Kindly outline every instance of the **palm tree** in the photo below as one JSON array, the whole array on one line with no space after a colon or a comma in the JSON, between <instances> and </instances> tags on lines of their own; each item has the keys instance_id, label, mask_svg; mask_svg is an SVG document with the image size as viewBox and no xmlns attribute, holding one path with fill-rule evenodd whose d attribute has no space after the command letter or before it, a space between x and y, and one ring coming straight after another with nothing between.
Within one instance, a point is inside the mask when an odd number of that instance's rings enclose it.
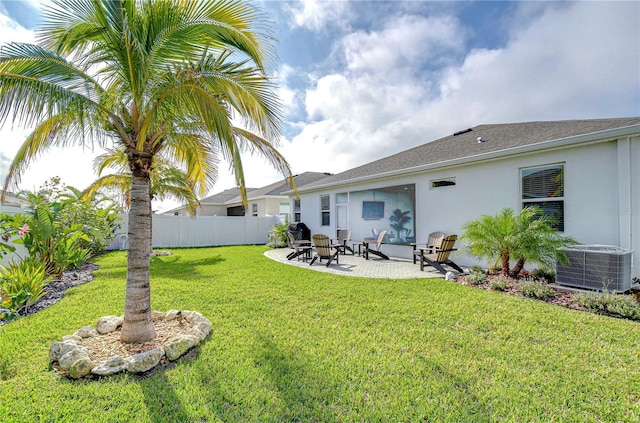
<instances>
[{"instance_id":1,"label":"palm tree","mask_svg":"<svg viewBox=\"0 0 640 423\"><path fill-rule=\"evenodd\" d=\"M12 43L4 46L0 55L0 123L11 119L17 123L35 127L17 153L9 170L5 185L16 184L31 160L51 146L95 144L103 148L115 146L125 152L131 174L127 284L123 326L121 336L122 342L143 342L156 337L151 315L149 270L150 210L150 177L159 156L175 158L177 162L193 164L202 152L219 150L231 167L246 203L241 152L259 152L294 184L289 165L275 147L281 132L281 109L267 71L275 56L269 41L271 36L261 14L253 5L241 0L192 0L122 1L88 0L69 2L54 0L43 12L43 26L38 36L38 45ZM212 169L205 167L186 171L211 175Z\"/></svg>"},{"instance_id":2,"label":"palm tree","mask_svg":"<svg viewBox=\"0 0 640 423\"><path fill-rule=\"evenodd\" d=\"M506 276L518 277L526 262L535 262L546 268L553 267L555 260L566 262L566 256L558 249L577 243L574 239L562 235L552 228L553 221L547 216L543 216L541 210L536 207L526 207L517 216L512 209L507 208L492 216L485 215L463 225L463 234L461 238L467 242L465 250L471 254L501 263L501 273ZM510 269L511 260L517 261L514 267Z\"/></svg>"},{"instance_id":3,"label":"palm tree","mask_svg":"<svg viewBox=\"0 0 640 423\"><path fill-rule=\"evenodd\" d=\"M206 191L206 183L198 183L190 180L186 172L171 164L168 160L156 157L155 166L150 175L150 199L163 200L170 197L186 204L191 215L195 215L196 209L200 204L196 192L197 190L202 196ZM123 195L122 208L129 211L130 201L131 174L128 164L128 159L123 150L116 150L112 149L94 159L94 166L99 177L81 193L81 199L91 199L98 193L104 191L116 191ZM114 169L115 173L104 175L101 174L108 168ZM215 158L210 159L215 162Z\"/></svg>"}]
</instances>

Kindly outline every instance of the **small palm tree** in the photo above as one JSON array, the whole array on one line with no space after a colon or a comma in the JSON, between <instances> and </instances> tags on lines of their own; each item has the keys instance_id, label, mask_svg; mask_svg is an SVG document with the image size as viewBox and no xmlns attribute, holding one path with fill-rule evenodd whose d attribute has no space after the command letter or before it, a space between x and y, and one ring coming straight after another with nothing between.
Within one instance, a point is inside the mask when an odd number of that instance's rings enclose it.
<instances>
[{"instance_id":1,"label":"small palm tree","mask_svg":"<svg viewBox=\"0 0 640 423\"><path fill-rule=\"evenodd\" d=\"M128 239L129 243L126 296L121 341L126 342L144 342L156 337L151 315L149 268L149 250L151 234L150 181L159 157L168 157L191 166L186 171L190 181L192 172L211 175L215 166L196 168L195 163L208 164L203 152L219 151L231 166L245 204L246 196L241 153L248 150L262 155L294 184L289 165L275 147L282 130L281 108L267 70L274 58L270 34L261 14L253 4L242 0L192 1L81 0L75 1L52 0L43 12L43 26L38 35L38 45L10 43L0 51L0 124L8 120L35 128L20 147L8 172L4 188L17 183L31 160L53 146L96 144L104 148L115 146L125 153L131 177Z\"/></svg>"},{"instance_id":2,"label":"small palm tree","mask_svg":"<svg viewBox=\"0 0 640 423\"><path fill-rule=\"evenodd\" d=\"M404 230L404 225L410 221L411 217L407 216L412 212L408 211L402 212L401 209L395 209L389 219L391 223L390 227L397 231L399 241L401 237L401 231Z\"/></svg>"},{"instance_id":3,"label":"small palm tree","mask_svg":"<svg viewBox=\"0 0 640 423\"><path fill-rule=\"evenodd\" d=\"M512 209L507 208L492 216L485 215L464 225L461 239L466 241L465 250L471 254L501 264L501 274L517 277L523 269L526 262L535 262L546 268L553 268L556 259L562 262L566 262L567 258L559 249L577 243L574 239L559 234L552 226L552 219L543 215L541 210L536 207L529 207L522 210L517 216ZM510 267L512 260L516 262L512 270Z\"/></svg>"},{"instance_id":4,"label":"small palm tree","mask_svg":"<svg viewBox=\"0 0 640 423\"><path fill-rule=\"evenodd\" d=\"M186 172L170 164L168 160L157 158L155 167L150 174L150 192L151 200L163 200L167 198L172 198L186 204L191 215L195 215L196 209L200 204L195 191L197 184L204 188L204 184L199 184L190 180ZM105 154L99 155L94 161L94 166L98 174L99 178L86 188L82 193L81 199L89 199L103 191L115 191L123 194L123 209L128 211L130 206L131 173L128 167L127 158L122 150L108 150ZM104 175L101 174L108 168L114 169L115 173ZM200 194L205 190L199 189Z\"/></svg>"}]
</instances>

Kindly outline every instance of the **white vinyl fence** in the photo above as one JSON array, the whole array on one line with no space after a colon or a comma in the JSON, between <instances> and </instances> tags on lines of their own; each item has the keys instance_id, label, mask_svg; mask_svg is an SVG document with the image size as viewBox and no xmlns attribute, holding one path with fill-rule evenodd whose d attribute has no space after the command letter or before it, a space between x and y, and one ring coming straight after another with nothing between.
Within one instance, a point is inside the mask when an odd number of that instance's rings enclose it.
<instances>
[{"instance_id":1,"label":"white vinyl fence","mask_svg":"<svg viewBox=\"0 0 640 423\"><path fill-rule=\"evenodd\" d=\"M253 217L249 216L239 217L217 216L200 216L196 217L182 216L153 215L153 248L195 247L231 245L262 244L268 243L268 234L271 227L282 222L279 216ZM115 250L126 249L128 245L127 234L127 226L128 222L127 215L121 215L122 225L107 250Z\"/></svg>"}]
</instances>

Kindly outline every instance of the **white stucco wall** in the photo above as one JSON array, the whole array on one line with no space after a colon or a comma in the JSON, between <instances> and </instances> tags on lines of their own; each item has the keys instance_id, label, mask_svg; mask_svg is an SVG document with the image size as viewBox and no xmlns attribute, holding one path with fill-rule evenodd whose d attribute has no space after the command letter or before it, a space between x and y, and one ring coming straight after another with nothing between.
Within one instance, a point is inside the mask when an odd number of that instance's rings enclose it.
<instances>
[{"instance_id":1,"label":"white stucco wall","mask_svg":"<svg viewBox=\"0 0 640 423\"><path fill-rule=\"evenodd\" d=\"M521 211L520 168L562 163L565 167L565 233L584 244L608 244L634 249L634 263L638 263L640 216L640 138L636 137L533 153L381 180L318 191L301 193L301 220L308 225L312 233L320 232L335 238L336 193L358 191L414 183L416 188L416 237L418 242L424 242L431 231L461 234L462 224L485 214L492 215L506 207ZM355 239L362 238L361 201L357 204L349 204L349 221ZM320 194L331 194L331 226L320 226ZM411 247L384 245L382 250L395 257L411 257ZM431 180L456 177L456 186L430 189ZM461 255L454 259L465 267L477 263L472 257ZM637 278L640 274L636 265L631 273Z\"/></svg>"}]
</instances>

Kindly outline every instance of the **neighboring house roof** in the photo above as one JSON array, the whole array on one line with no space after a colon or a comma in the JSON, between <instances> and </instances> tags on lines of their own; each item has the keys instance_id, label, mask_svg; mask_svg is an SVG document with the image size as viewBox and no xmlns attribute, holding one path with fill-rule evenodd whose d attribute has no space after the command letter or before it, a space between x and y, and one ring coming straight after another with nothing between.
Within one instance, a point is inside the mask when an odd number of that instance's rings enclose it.
<instances>
[{"instance_id":1,"label":"neighboring house roof","mask_svg":"<svg viewBox=\"0 0 640 423\"><path fill-rule=\"evenodd\" d=\"M240 195L240 191L239 187L234 187L201 199L200 203L204 205L223 205L230 200ZM250 192L255 190L257 188L246 188L247 195Z\"/></svg>"},{"instance_id":2,"label":"neighboring house roof","mask_svg":"<svg viewBox=\"0 0 640 423\"><path fill-rule=\"evenodd\" d=\"M286 178L261 188L259 188L247 193L247 200L253 200L270 196L287 196L287 192L293 192L288 180ZM294 179L297 189L332 176L332 173L316 172L305 172L305 173L294 175ZM226 204L241 203L241 198L238 194L237 196L227 201Z\"/></svg>"},{"instance_id":3,"label":"neighboring house roof","mask_svg":"<svg viewBox=\"0 0 640 423\"><path fill-rule=\"evenodd\" d=\"M543 121L503 124L487 124L465 129L448 136L346 171L309 184L298 191L308 191L360 180L366 180L440 167L481 160L517 152L531 146L546 148L555 145L562 144L562 140L572 139L572 142L589 142L590 137L583 139L576 137L587 134L596 134L614 129L640 125L640 117L625 118L554 121ZM640 128L633 128L637 132Z\"/></svg>"},{"instance_id":4,"label":"neighboring house roof","mask_svg":"<svg viewBox=\"0 0 640 423\"><path fill-rule=\"evenodd\" d=\"M199 199L201 206L224 206L228 200L240 195L240 191L238 187L234 187L212 195ZM184 210L188 207L186 205L182 205L167 211L163 212L163 214L171 214L178 211ZM256 189L254 188L246 188L247 193Z\"/></svg>"},{"instance_id":5,"label":"neighboring house roof","mask_svg":"<svg viewBox=\"0 0 640 423\"><path fill-rule=\"evenodd\" d=\"M21 197L9 191L6 191L4 200L2 203L3 205L10 206L14 206L18 207L24 205L28 205L29 203L27 199L23 197ZM1 198L3 192L1 189L0 192L0 196Z\"/></svg>"}]
</instances>

